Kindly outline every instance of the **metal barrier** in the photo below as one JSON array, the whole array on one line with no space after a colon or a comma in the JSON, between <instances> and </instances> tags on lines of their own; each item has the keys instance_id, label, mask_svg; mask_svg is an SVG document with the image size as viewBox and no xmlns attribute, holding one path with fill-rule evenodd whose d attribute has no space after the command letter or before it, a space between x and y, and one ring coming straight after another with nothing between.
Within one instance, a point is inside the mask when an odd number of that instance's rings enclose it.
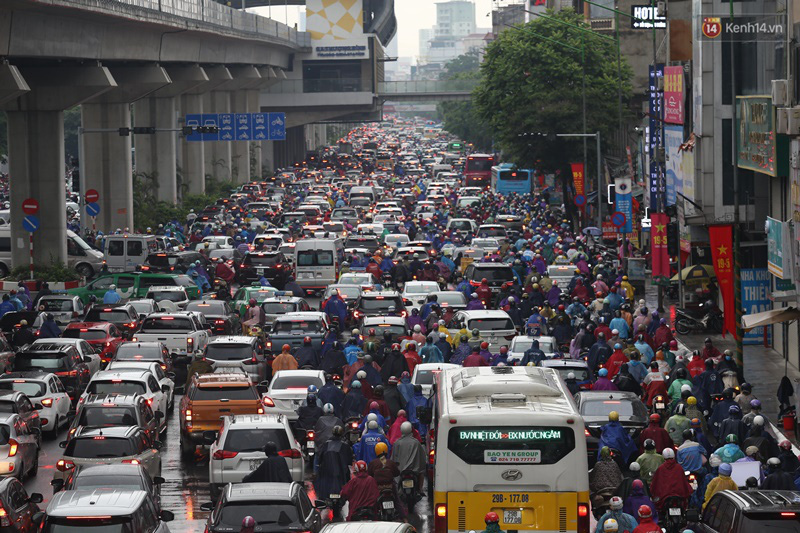
<instances>
[{"instance_id":1,"label":"metal barrier","mask_svg":"<svg viewBox=\"0 0 800 533\"><path fill-rule=\"evenodd\" d=\"M111 13L122 16L136 15L136 9L165 14L244 33L285 40L299 47L311 47L311 36L305 32L299 32L293 28L269 18L229 7L214 0L28 0L33 3L67 7Z\"/></svg>"}]
</instances>

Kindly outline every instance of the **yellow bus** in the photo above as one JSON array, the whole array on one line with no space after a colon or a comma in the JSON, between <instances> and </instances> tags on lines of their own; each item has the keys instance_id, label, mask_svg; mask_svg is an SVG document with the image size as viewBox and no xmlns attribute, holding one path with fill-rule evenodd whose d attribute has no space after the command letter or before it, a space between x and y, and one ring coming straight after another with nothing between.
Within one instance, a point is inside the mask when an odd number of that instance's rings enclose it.
<instances>
[{"instance_id":1,"label":"yellow bus","mask_svg":"<svg viewBox=\"0 0 800 533\"><path fill-rule=\"evenodd\" d=\"M571 396L556 370L550 368L501 366L451 369L437 374L432 406L429 458L433 467L434 524L436 533L458 533L484 529L484 515L492 510L499 515L501 530L519 532L565 532L588 533L590 528L588 467L584 424Z\"/></svg>"}]
</instances>

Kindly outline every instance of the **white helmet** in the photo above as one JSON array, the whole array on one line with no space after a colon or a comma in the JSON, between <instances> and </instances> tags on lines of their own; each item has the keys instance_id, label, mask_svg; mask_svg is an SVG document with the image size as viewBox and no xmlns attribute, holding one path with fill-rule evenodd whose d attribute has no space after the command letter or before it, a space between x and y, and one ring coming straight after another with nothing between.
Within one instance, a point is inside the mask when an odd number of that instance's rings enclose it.
<instances>
[{"instance_id":1,"label":"white helmet","mask_svg":"<svg viewBox=\"0 0 800 533\"><path fill-rule=\"evenodd\" d=\"M604 523L603 528L604 533L618 533L619 529L618 521L612 518L608 518Z\"/></svg>"},{"instance_id":2,"label":"white helmet","mask_svg":"<svg viewBox=\"0 0 800 533\"><path fill-rule=\"evenodd\" d=\"M414 332L418 332L417 333L421 332L421 326L418 324L414 326Z\"/></svg>"}]
</instances>

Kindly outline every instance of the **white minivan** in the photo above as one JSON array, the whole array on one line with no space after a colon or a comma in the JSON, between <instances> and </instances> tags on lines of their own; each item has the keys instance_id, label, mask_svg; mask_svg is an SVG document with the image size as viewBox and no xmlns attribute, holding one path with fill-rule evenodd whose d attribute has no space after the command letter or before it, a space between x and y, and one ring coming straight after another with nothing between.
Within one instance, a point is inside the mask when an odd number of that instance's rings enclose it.
<instances>
[{"instance_id":1,"label":"white minivan","mask_svg":"<svg viewBox=\"0 0 800 533\"><path fill-rule=\"evenodd\" d=\"M71 230L67 230L67 264L83 276L90 277L101 270L104 258L101 252L94 249L79 236ZM0 277L5 277L12 269L11 232L10 225L2 225L0 229Z\"/></svg>"},{"instance_id":2,"label":"white minivan","mask_svg":"<svg viewBox=\"0 0 800 533\"><path fill-rule=\"evenodd\" d=\"M104 250L109 272L130 272L135 271L136 267L143 264L146 260L149 254L158 252L158 244L155 235L133 234L117 234L106 236L104 240Z\"/></svg>"},{"instance_id":3,"label":"white minivan","mask_svg":"<svg viewBox=\"0 0 800 533\"><path fill-rule=\"evenodd\" d=\"M297 241L295 247L294 261L296 272L296 281L301 288L309 292L323 292L328 285L336 283L340 267L344 254L344 248L342 239L302 239Z\"/></svg>"}]
</instances>

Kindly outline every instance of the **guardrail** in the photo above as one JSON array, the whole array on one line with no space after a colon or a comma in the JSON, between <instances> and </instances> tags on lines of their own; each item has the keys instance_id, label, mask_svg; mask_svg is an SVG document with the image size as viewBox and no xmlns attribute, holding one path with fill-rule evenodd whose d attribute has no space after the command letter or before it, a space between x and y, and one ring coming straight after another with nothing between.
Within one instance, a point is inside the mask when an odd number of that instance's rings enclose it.
<instances>
[{"instance_id":1,"label":"guardrail","mask_svg":"<svg viewBox=\"0 0 800 533\"><path fill-rule=\"evenodd\" d=\"M232 8L222 4L215 0L29 0L34 3L98 11L126 17L137 16L137 10L164 14L243 33L289 41L299 47L311 47L311 39L308 33L299 31L272 19ZM139 17L147 13L138 13Z\"/></svg>"},{"instance_id":2,"label":"guardrail","mask_svg":"<svg viewBox=\"0 0 800 533\"><path fill-rule=\"evenodd\" d=\"M460 79L455 80L428 80L394 81L380 82L378 85L378 94L411 94L442 93L470 93L477 85L480 80Z\"/></svg>"},{"instance_id":3,"label":"guardrail","mask_svg":"<svg viewBox=\"0 0 800 533\"><path fill-rule=\"evenodd\" d=\"M363 92L373 92L371 81L358 78L337 78L335 79L287 79L268 87L265 92L275 94L298 93L340 93Z\"/></svg>"}]
</instances>

